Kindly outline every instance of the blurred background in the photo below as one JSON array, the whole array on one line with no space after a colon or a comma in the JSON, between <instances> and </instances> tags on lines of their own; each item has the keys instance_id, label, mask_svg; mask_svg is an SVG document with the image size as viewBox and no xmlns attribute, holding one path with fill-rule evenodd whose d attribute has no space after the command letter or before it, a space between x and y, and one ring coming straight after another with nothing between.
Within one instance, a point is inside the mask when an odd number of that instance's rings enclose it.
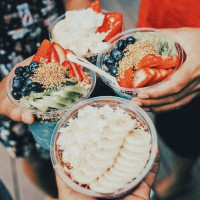
<instances>
[{"instance_id":1,"label":"blurred background","mask_svg":"<svg viewBox=\"0 0 200 200\"><path fill-rule=\"evenodd\" d=\"M0 169L0 177L9 190L14 199L15 200L49 200L42 192L42 191L30 182L24 173L21 164L22 160L20 159L11 158L8 153L3 146L0 145L0 156L1 160ZM126 29L134 27L137 21L138 17L138 11L140 0L102 0L102 8L106 10L119 12L123 13L124 17L124 26ZM170 200L200 200L200 160L195 164L192 175L193 181L188 184L188 190L183 192L182 194L172 198ZM159 145L161 156L161 162L160 169L158 177L162 177L170 173L171 169L171 159L172 153L159 138Z\"/></svg>"}]
</instances>

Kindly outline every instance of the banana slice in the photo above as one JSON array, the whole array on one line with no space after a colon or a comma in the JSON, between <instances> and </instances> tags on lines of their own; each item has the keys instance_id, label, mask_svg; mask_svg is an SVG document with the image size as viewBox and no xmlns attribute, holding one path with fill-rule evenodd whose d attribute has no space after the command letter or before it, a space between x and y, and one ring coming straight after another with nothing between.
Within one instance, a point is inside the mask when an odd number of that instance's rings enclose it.
<instances>
[{"instance_id":1,"label":"banana slice","mask_svg":"<svg viewBox=\"0 0 200 200\"><path fill-rule=\"evenodd\" d=\"M117 157L117 156L119 152L119 148L114 149L106 150L108 149L104 150L106 149L100 149L94 152L93 153L93 154L97 159L102 160L112 159L116 157Z\"/></svg>"},{"instance_id":2,"label":"banana slice","mask_svg":"<svg viewBox=\"0 0 200 200\"><path fill-rule=\"evenodd\" d=\"M126 186L126 182L124 182L120 181L122 182L117 181L119 182L113 181L106 179L106 177L102 176L104 177L100 177L98 181L99 183L105 187L110 187L110 185L116 189L120 189L124 187L125 184Z\"/></svg>"},{"instance_id":3,"label":"banana slice","mask_svg":"<svg viewBox=\"0 0 200 200\"><path fill-rule=\"evenodd\" d=\"M138 146L132 145L125 143L124 144L124 148L129 150L129 152L135 153L133 152L138 153L149 153L151 149L152 145L151 147L151 144L149 144L142 146Z\"/></svg>"},{"instance_id":4,"label":"banana slice","mask_svg":"<svg viewBox=\"0 0 200 200\"><path fill-rule=\"evenodd\" d=\"M111 130L105 130L104 134L103 132L103 137L109 140L116 140L120 139L123 140L129 133L130 132L124 131L118 131L118 132Z\"/></svg>"},{"instance_id":5,"label":"banana slice","mask_svg":"<svg viewBox=\"0 0 200 200\"><path fill-rule=\"evenodd\" d=\"M151 135L143 130L144 129L135 129L133 133L128 135L125 139L125 143L126 142L132 145L142 146L147 145L151 143Z\"/></svg>"},{"instance_id":6,"label":"banana slice","mask_svg":"<svg viewBox=\"0 0 200 200\"><path fill-rule=\"evenodd\" d=\"M98 182L93 182L89 185L91 190L101 193L112 193L116 191L116 189L111 185L108 187L106 187L102 185Z\"/></svg>"},{"instance_id":7,"label":"banana slice","mask_svg":"<svg viewBox=\"0 0 200 200\"><path fill-rule=\"evenodd\" d=\"M134 167L126 167L118 163L115 163L113 167L121 171L128 172L128 173L132 173L133 171L137 171L141 172L143 170L137 166L137 164L136 162Z\"/></svg>"},{"instance_id":8,"label":"banana slice","mask_svg":"<svg viewBox=\"0 0 200 200\"><path fill-rule=\"evenodd\" d=\"M123 142L123 140L121 139L116 139L116 138L113 140L109 140L105 138L104 138L100 139L100 140L97 145L98 148L108 149L109 150L119 148L122 146Z\"/></svg>"},{"instance_id":9,"label":"banana slice","mask_svg":"<svg viewBox=\"0 0 200 200\"><path fill-rule=\"evenodd\" d=\"M105 169L97 169L92 167L86 162L82 165L81 165L79 170L83 172L86 176L96 177L96 178L100 176L105 173Z\"/></svg>"},{"instance_id":10,"label":"banana slice","mask_svg":"<svg viewBox=\"0 0 200 200\"><path fill-rule=\"evenodd\" d=\"M130 178L130 173L129 172L121 171L115 168L110 168L110 172L114 175L121 177L128 178Z\"/></svg>"},{"instance_id":11,"label":"banana slice","mask_svg":"<svg viewBox=\"0 0 200 200\"><path fill-rule=\"evenodd\" d=\"M85 174L81 171L78 169L74 170L76 169L74 169L71 174L72 178L73 179L79 183L82 184L89 184L94 181L96 180L96 177L90 176L89 176Z\"/></svg>"},{"instance_id":12,"label":"banana slice","mask_svg":"<svg viewBox=\"0 0 200 200\"><path fill-rule=\"evenodd\" d=\"M113 124L112 122L112 126L109 126L110 131L122 133L124 132L128 132L134 129L136 125L136 121L135 119L131 119L128 114L127 116L123 116L126 118L121 119L117 119L116 121L116 118Z\"/></svg>"},{"instance_id":13,"label":"banana slice","mask_svg":"<svg viewBox=\"0 0 200 200\"><path fill-rule=\"evenodd\" d=\"M128 181L128 182L132 180L132 178L130 175L129 180L127 177L123 177L117 176L113 174L109 171L107 171L104 175L105 179L107 179L113 182L120 182L127 183L127 179Z\"/></svg>"},{"instance_id":14,"label":"banana slice","mask_svg":"<svg viewBox=\"0 0 200 200\"><path fill-rule=\"evenodd\" d=\"M86 158L86 159L89 165L94 168L101 169L101 168L105 169L109 168L113 165L114 161L114 157L113 159L100 160L93 155L90 156Z\"/></svg>"},{"instance_id":15,"label":"banana slice","mask_svg":"<svg viewBox=\"0 0 200 200\"><path fill-rule=\"evenodd\" d=\"M146 161L148 158L150 153L149 152L149 151L144 153L141 151L144 151L140 149L143 148L141 149L145 148L146 150L146 147L141 147L137 148L137 150L138 152L129 151L126 149L125 148L120 151L120 156L121 156L127 159L127 160L138 161ZM141 153L139 152L140 150L141 152Z\"/></svg>"},{"instance_id":16,"label":"banana slice","mask_svg":"<svg viewBox=\"0 0 200 200\"><path fill-rule=\"evenodd\" d=\"M136 162L131 160L127 160L126 158L119 156L118 158L117 156L116 163L117 163L123 166L128 167L135 167L137 165L138 167L142 167L144 164L145 163L146 165L147 161L137 161L137 163Z\"/></svg>"}]
</instances>

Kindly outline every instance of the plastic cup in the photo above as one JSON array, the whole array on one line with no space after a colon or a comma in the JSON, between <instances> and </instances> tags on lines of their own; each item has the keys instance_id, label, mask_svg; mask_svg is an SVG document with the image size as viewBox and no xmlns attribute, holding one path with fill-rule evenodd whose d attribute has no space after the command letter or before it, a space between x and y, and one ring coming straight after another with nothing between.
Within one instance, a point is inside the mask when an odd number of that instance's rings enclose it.
<instances>
[{"instance_id":1,"label":"plastic cup","mask_svg":"<svg viewBox=\"0 0 200 200\"><path fill-rule=\"evenodd\" d=\"M114 84L113 84L105 78L106 77L100 76L100 77L105 84L112 88L116 95L130 100L131 99L136 96L138 92L143 90L145 87L145 89L153 87L156 85L157 85L164 81L168 81L166 80L181 66L184 61L184 51L182 47L177 43L175 43L176 48L178 53L179 61L180 59L180 64L178 68L168 77L157 83L153 85L139 88L129 88L121 87L120 89L116 88ZM111 45L110 49L108 51L98 55L96 65L101 69L103 69L104 64L104 60L106 57L106 56L110 54L111 50L115 48L118 41L118 40L123 39L125 39L130 36L137 32L159 32L159 29L149 28L134 28L122 32L113 37L112 39L108 41Z\"/></svg>"},{"instance_id":2,"label":"plastic cup","mask_svg":"<svg viewBox=\"0 0 200 200\"><path fill-rule=\"evenodd\" d=\"M7 79L6 85L6 89L7 95L11 102L17 106L18 106L28 112L32 113L34 116L35 120L33 124L28 124L28 126L34 138L39 145L44 148L48 150L50 149L50 142L53 131L57 123L66 112L69 108L69 107L65 107L61 109L52 110L47 112L42 112L34 108L30 108L28 109L24 107L11 95L13 78L15 75L14 71L16 69L12 69ZM70 103L70 107L81 101L88 98L94 89L96 82L96 76L94 72L85 68L84 71L88 73L91 77L91 84L87 94L79 99L75 102L71 104Z\"/></svg>"},{"instance_id":3,"label":"plastic cup","mask_svg":"<svg viewBox=\"0 0 200 200\"><path fill-rule=\"evenodd\" d=\"M58 42L56 41L55 40L53 32L54 28L59 21L60 23L60 21L65 19L65 13L63 14L53 21L53 22L50 29L49 33L49 37L52 43L53 42ZM88 59L91 63L96 64L98 53L97 54L92 52L88 52L87 54L82 57L84 57ZM102 10L102 13L106 13L110 11L104 10ZM124 30L124 25L122 25L122 30ZM84 10L82 9L79 9L76 11L80 10Z\"/></svg>"},{"instance_id":4,"label":"plastic cup","mask_svg":"<svg viewBox=\"0 0 200 200\"><path fill-rule=\"evenodd\" d=\"M69 110L62 118L58 123L55 128L51 140L50 151L52 164L55 170L64 182L70 187L76 191L83 194L94 197L103 198L118 198L124 196L129 192L135 189L141 182L147 174L151 169L155 160L157 151L157 135L156 130L153 123L147 113L142 109L138 106L125 99L117 97L107 96L102 96L100 97L91 98L81 102ZM82 187L76 183L71 180L69 176L65 173L59 157L59 153L57 143L57 141L60 135L59 128L67 127L70 119L75 119L80 109L81 109L88 105L93 106L99 108L108 105L114 109L118 107L137 119L142 125L151 135L151 143L152 143L150 156L148 161L145 167L139 176L126 185L126 187L116 192L107 194L98 193L86 188ZM88 122L89 124L93 122Z\"/></svg>"}]
</instances>

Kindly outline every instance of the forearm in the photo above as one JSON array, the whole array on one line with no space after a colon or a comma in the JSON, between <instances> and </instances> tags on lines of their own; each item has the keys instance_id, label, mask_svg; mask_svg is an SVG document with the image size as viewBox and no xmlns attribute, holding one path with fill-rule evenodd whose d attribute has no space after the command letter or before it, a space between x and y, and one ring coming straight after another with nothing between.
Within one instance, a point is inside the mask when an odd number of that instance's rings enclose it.
<instances>
[{"instance_id":1,"label":"forearm","mask_svg":"<svg viewBox=\"0 0 200 200\"><path fill-rule=\"evenodd\" d=\"M65 6L66 10L72 10L76 9L85 8L93 1L90 0L64 0L65 2Z\"/></svg>"}]
</instances>

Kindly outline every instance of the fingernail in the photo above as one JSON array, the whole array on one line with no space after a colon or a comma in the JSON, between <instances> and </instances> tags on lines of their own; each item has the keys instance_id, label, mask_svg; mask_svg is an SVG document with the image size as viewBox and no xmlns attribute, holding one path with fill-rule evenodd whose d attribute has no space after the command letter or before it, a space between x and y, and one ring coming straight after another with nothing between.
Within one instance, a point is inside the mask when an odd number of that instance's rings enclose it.
<instances>
[{"instance_id":1,"label":"fingernail","mask_svg":"<svg viewBox=\"0 0 200 200\"><path fill-rule=\"evenodd\" d=\"M133 103L141 107L142 105L142 103L138 101L134 101L134 100L133 98L132 103Z\"/></svg>"},{"instance_id":2,"label":"fingernail","mask_svg":"<svg viewBox=\"0 0 200 200\"><path fill-rule=\"evenodd\" d=\"M150 97L146 94L138 94L138 96L136 97L143 99L148 99Z\"/></svg>"},{"instance_id":3,"label":"fingernail","mask_svg":"<svg viewBox=\"0 0 200 200\"><path fill-rule=\"evenodd\" d=\"M32 114L28 113L23 113L22 116L22 121L27 124L32 124L34 120L34 118Z\"/></svg>"}]
</instances>

